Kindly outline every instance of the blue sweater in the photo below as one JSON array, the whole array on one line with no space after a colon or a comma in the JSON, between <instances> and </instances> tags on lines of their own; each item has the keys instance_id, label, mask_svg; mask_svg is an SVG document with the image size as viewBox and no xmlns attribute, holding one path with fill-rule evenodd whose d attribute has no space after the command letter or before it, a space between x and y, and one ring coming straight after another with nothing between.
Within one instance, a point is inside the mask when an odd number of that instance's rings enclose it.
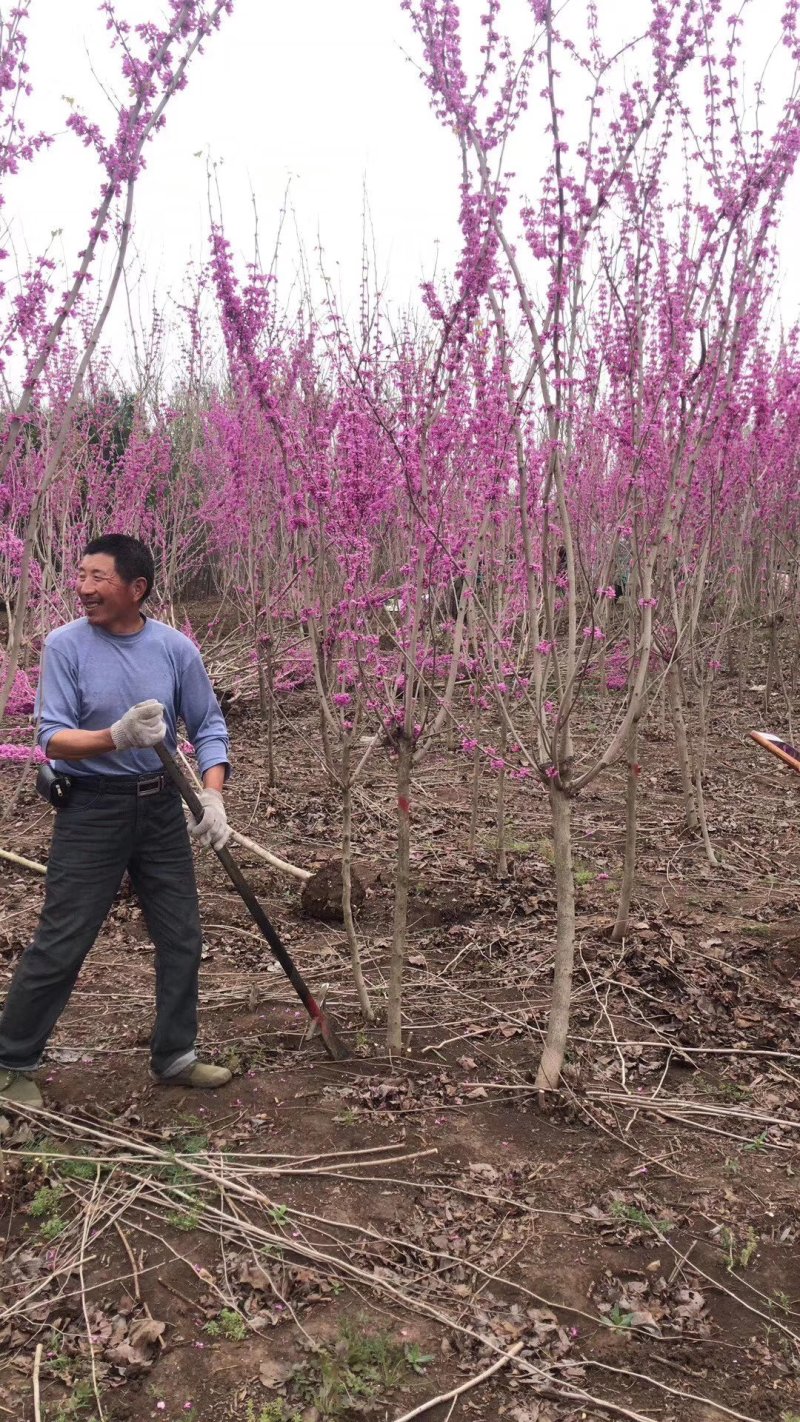
<instances>
[{"instance_id":1,"label":"blue sweater","mask_svg":"<svg viewBox=\"0 0 800 1422\"><path fill-rule=\"evenodd\" d=\"M85 617L54 630L45 640L36 710L39 719L38 743L46 755L50 739L60 730L105 730L135 704L153 697L165 706L166 745L174 753L177 742L177 724L180 717L195 748L200 774L217 764L228 764L229 739L225 722L197 647L184 635L168 625L148 618L139 632L129 635L115 635L91 626ZM132 775L158 772L162 767L154 750L147 748L113 752L74 762L53 760L56 770L72 775Z\"/></svg>"}]
</instances>

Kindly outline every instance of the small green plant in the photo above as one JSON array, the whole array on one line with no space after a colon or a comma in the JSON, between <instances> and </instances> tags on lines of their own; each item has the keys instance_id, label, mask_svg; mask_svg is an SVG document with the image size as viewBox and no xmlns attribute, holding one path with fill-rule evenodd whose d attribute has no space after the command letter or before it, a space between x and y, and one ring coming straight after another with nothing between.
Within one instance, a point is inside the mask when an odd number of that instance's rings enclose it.
<instances>
[{"instance_id":1,"label":"small green plant","mask_svg":"<svg viewBox=\"0 0 800 1422\"><path fill-rule=\"evenodd\" d=\"M229 1308L223 1308L215 1319L210 1320L205 1326L205 1332L212 1338L223 1338L229 1341L241 1342L248 1336L248 1330L246 1322L236 1310Z\"/></svg>"},{"instance_id":2,"label":"small green plant","mask_svg":"<svg viewBox=\"0 0 800 1422\"><path fill-rule=\"evenodd\" d=\"M422 1352L416 1344L402 1347L385 1334L367 1334L357 1321L343 1324L338 1340L332 1347L318 1349L306 1364L297 1370L291 1386L294 1394L305 1407L313 1408L321 1419L339 1419L364 1410L365 1405L377 1398L384 1399L387 1391L401 1380L404 1367L420 1373L433 1357Z\"/></svg>"},{"instance_id":3,"label":"small green plant","mask_svg":"<svg viewBox=\"0 0 800 1422\"><path fill-rule=\"evenodd\" d=\"M580 887L585 886L593 882L595 877L594 872L587 868L577 868L575 871L575 884Z\"/></svg>"},{"instance_id":4,"label":"small green plant","mask_svg":"<svg viewBox=\"0 0 800 1422\"><path fill-rule=\"evenodd\" d=\"M623 1330L631 1327L633 1320L633 1313L623 1311L619 1304L615 1304L607 1317L607 1321L608 1325L614 1328Z\"/></svg>"},{"instance_id":5,"label":"small green plant","mask_svg":"<svg viewBox=\"0 0 800 1422\"><path fill-rule=\"evenodd\" d=\"M42 1223L39 1233L44 1242L52 1242L56 1239L64 1232L67 1227L67 1223L59 1215L53 1215Z\"/></svg>"},{"instance_id":6,"label":"small green plant","mask_svg":"<svg viewBox=\"0 0 800 1422\"><path fill-rule=\"evenodd\" d=\"M770 1301L770 1308L775 1308L787 1314L791 1311L793 1301L789 1294L781 1290L777 1290Z\"/></svg>"},{"instance_id":7,"label":"small green plant","mask_svg":"<svg viewBox=\"0 0 800 1422\"><path fill-rule=\"evenodd\" d=\"M617 1200L612 1203L611 1208L612 1216L637 1226L642 1230L666 1234L674 1228L674 1223L666 1219L654 1220L641 1208Z\"/></svg>"},{"instance_id":8,"label":"small green plant","mask_svg":"<svg viewBox=\"0 0 800 1422\"><path fill-rule=\"evenodd\" d=\"M268 1403L257 1411L256 1406L252 1401L248 1401L246 1413L245 1422L302 1422L301 1414L294 1410L290 1410L283 1399L279 1398Z\"/></svg>"},{"instance_id":9,"label":"small green plant","mask_svg":"<svg viewBox=\"0 0 800 1422\"><path fill-rule=\"evenodd\" d=\"M706 1081L699 1081L698 1086L700 1091L705 1095L712 1097L720 1096L731 1101L738 1102L749 1100L750 1094L748 1089L734 1082L724 1081L717 1083Z\"/></svg>"},{"instance_id":10,"label":"small green plant","mask_svg":"<svg viewBox=\"0 0 800 1422\"><path fill-rule=\"evenodd\" d=\"M102 1172L103 1167L99 1166L89 1159L83 1160L60 1160L57 1165L57 1169L59 1176L69 1179L87 1181L95 1179L99 1168Z\"/></svg>"},{"instance_id":11,"label":"small green plant","mask_svg":"<svg viewBox=\"0 0 800 1422\"><path fill-rule=\"evenodd\" d=\"M94 1418L86 1417L87 1410L94 1405L94 1389L90 1380L81 1380L76 1382L68 1399L60 1404L58 1410L53 1418L53 1422L73 1422L79 1418L84 1422L94 1422Z\"/></svg>"},{"instance_id":12,"label":"small green plant","mask_svg":"<svg viewBox=\"0 0 800 1422\"><path fill-rule=\"evenodd\" d=\"M64 1188L60 1185L54 1186L43 1186L38 1189L29 1207L30 1213L36 1218L45 1218L57 1212L59 1203L64 1193Z\"/></svg>"},{"instance_id":13,"label":"small green plant","mask_svg":"<svg viewBox=\"0 0 800 1422\"><path fill-rule=\"evenodd\" d=\"M273 1222L280 1225L287 1223L289 1215L288 1207L284 1205L274 1205L269 1208L268 1213Z\"/></svg>"},{"instance_id":14,"label":"small green plant","mask_svg":"<svg viewBox=\"0 0 800 1422\"><path fill-rule=\"evenodd\" d=\"M730 1273L736 1268L745 1269L749 1266L759 1246L759 1238L752 1226L748 1227L746 1239L741 1247L733 1233L726 1225L720 1231L720 1241L727 1254L727 1268Z\"/></svg>"},{"instance_id":15,"label":"small green plant","mask_svg":"<svg viewBox=\"0 0 800 1422\"><path fill-rule=\"evenodd\" d=\"M356 1110L351 1107L347 1107L339 1114L332 1119L335 1123L349 1126L357 1123L359 1118Z\"/></svg>"},{"instance_id":16,"label":"small green plant","mask_svg":"<svg viewBox=\"0 0 800 1422\"><path fill-rule=\"evenodd\" d=\"M781 1415L781 1422L800 1422L800 1413L792 1411L784 1411Z\"/></svg>"},{"instance_id":17,"label":"small green plant","mask_svg":"<svg viewBox=\"0 0 800 1422\"><path fill-rule=\"evenodd\" d=\"M404 1353L405 1361L414 1372L420 1375L424 1375L427 1369L427 1365L434 1361L434 1355L424 1353L417 1344L407 1344L404 1349Z\"/></svg>"},{"instance_id":18,"label":"small green plant","mask_svg":"<svg viewBox=\"0 0 800 1422\"><path fill-rule=\"evenodd\" d=\"M767 1147L767 1132L765 1130L742 1148L746 1151L753 1152L764 1151Z\"/></svg>"},{"instance_id":19,"label":"small green plant","mask_svg":"<svg viewBox=\"0 0 800 1422\"><path fill-rule=\"evenodd\" d=\"M203 1133L196 1133L187 1136L181 1140L178 1153L189 1155L193 1155L208 1151L209 1146L209 1139L207 1134Z\"/></svg>"},{"instance_id":20,"label":"small green plant","mask_svg":"<svg viewBox=\"0 0 800 1422\"><path fill-rule=\"evenodd\" d=\"M166 1222L182 1232L191 1232L199 1227L201 1217L199 1208L191 1207L184 1211L177 1210L169 1212L166 1216Z\"/></svg>"},{"instance_id":21,"label":"small green plant","mask_svg":"<svg viewBox=\"0 0 800 1422\"><path fill-rule=\"evenodd\" d=\"M68 1226L59 1213L59 1205L64 1194L64 1188L61 1184L54 1186L43 1186L38 1189L29 1207L30 1213L34 1218L41 1220L39 1231L40 1237L46 1242L51 1242L60 1236Z\"/></svg>"}]
</instances>

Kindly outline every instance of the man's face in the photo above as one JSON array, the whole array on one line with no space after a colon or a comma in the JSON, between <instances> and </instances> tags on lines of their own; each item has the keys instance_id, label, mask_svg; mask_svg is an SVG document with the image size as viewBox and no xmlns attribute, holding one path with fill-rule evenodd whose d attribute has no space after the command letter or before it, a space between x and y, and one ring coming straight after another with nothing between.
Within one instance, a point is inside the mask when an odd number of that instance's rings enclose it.
<instances>
[{"instance_id":1,"label":"man's face","mask_svg":"<svg viewBox=\"0 0 800 1422\"><path fill-rule=\"evenodd\" d=\"M76 583L79 599L90 624L113 631L126 628L135 621L146 585L144 578L127 583L117 573L114 558L106 554L86 554L80 563Z\"/></svg>"}]
</instances>

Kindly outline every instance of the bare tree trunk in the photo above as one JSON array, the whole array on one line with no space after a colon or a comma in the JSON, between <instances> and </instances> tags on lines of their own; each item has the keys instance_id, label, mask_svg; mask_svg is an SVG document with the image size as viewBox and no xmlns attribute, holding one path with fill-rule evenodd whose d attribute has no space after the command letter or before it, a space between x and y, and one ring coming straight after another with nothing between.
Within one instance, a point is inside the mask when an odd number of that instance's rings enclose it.
<instances>
[{"instance_id":1,"label":"bare tree trunk","mask_svg":"<svg viewBox=\"0 0 800 1422\"><path fill-rule=\"evenodd\" d=\"M342 767L342 838L341 845L342 871L342 906L344 926L350 953L352 970L362 1014L368 1022L374 1021L374 1015L363 974L359 947L352 912L352 784L350 772L350 747L348 743L343 752Z\"/></svg>"},{"instance_id":2,"label":"bare tree trunk","mask_svg":"<svg viewBox=\"0 0 800 1422\"><path fill-rule=\"evenodd\" d=\"M737 703L742 706L744 699L744 695L749 668L752 642L752 625L748 624L743 647L740 651L738 666L737 691Z\"/></svg>"},{"instance_id":3,"label":"bare tree trunk","mask_svg":"<svg viewBox=\"0 0 800 1422\"><path fill-rule=\"evenodd\" d=\"M401 733L398 737L397 794L397 842L394 907L394 926L389 976L387 1026L387 1046L391 1053L400 1054L402 1047L402 1030L401 1007L402 981L406 951L410 866L410 788L413 742Z\"/></svg>"},{"instance_id":4,"label":"bare tree trunk","mask_svg":"<svg viewBox=\"0 0 800 1422\"><path fill-rule=\"evenodd\" d=\"M468 850L469 856L474 856L476 851L477 825L479 803L480 781L480 754L477 746L473 753L473 768L471 794L471 806Z\"/></svg>"},{"instance_id":5,"label":"bare tree trunk","mask_svg":"<svg viewBox=\"0 0 800 1422\"><path fill-rule=\"evenodd\" d=\"M498 773L496 808L496 876L501 879L507 877L508 871L505 837L505 789L506 783L505 764ZM507 726L503 720L499 749L500 758L505 762L505 756L507 745Z\"/></svg>"},{"instance_id":6,"label":"bare tree trunk","mask_svg":"<svg viewBox=\"0 0 800 1422\"><path fill-rule=\"evenodd\" d=\"M692 832L699 830L699 819L694 794L686 725L683 709L680 674L677 664L673 663L668 672L667 677L677 756L683 792L687 828Z\"/></svg>"},{"instance_id":7,"label":"bare tree trunk","mask_svg":"<svg viewBox=\"0 0 800 1422\"><path fill-rule=\"evenodd\" d=\"M479 736L479 722L477 689L476 687L472 723L472 734L476 744L472 753L473 763L471 795L470 827L469 831L468 852L470 856L474 856L476 848L481 772L481 757L479 747L477 743Z\"/></svg>"},{"instance_id":8,"label":"bare tree trunk","mask_svg":"<svg viewBox=\"0 0 800 1422\"><path fill-rule=\"evenodd\" d=\"M551 783L549 794L553 831L555 863L557 922L553 986L547 1035L535 1082L539 1090L556 1089L562 1072L569 1028L575 936L575 899L571 831L572 800L565 792Z\"/></svg>"},{"instance_id":9,"label":"bare tree trunk","mask_svg":"<svg viewBox=\"0 0 800 1422\"><path fill-rule=\"evenodd\" d=\"M638 722L634 722L631 733L628 756L628 774L626 790L626 824L623 872L616 921L611 936L613 942L621 941L627 933L636 869L638 793L638 781L640 768L637 762L638 736Z\"/></svg>"},{"instance_id":10,"label":"bare tree trunk","mask_svg":"<svg viewBox=\"0 0 800 1422\"><path fill-rule=\"evenodd\" d=\"M697 808L699 826L708 863L713 867L718 867L719 863L711 842L708 827L703 788L703 774L705 766L707 742L706 699L706 691L702 684L699 689L698 702L698 710L700 749L696 748L693 738L689 736L689 748L695 804Z\"/></svg>"},{"instance_id":11,"label":"bare tree trunk","mask_svg":"<svg viewBox=\"0 0 800 1422\"><path fill-rule=\"evenodd\" d=\"M773 687L776 677L778 656L777 651L777 628L779 619L777 614L772 614L768 620L768 650L764 698L764 709L765 715L769 716Z\"/></svg>"}]
</instances>

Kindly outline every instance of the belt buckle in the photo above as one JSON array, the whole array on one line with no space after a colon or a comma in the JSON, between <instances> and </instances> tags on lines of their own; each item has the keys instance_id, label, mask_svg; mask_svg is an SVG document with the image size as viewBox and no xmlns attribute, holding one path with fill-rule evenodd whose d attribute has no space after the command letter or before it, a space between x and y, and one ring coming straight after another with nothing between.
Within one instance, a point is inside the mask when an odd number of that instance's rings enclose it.
<instances>
[{"instance_id":1,"label":"belt buckle","mask_svg":"<svg viewBox=\"0 0 800 1422\"><path fill-rule=\"evenodd\" d=\"M138 798L148 797L158 793L162 790L164 782L163 774L155 774L138 780L136 793Z\"/></svg>"}]
</instances>

